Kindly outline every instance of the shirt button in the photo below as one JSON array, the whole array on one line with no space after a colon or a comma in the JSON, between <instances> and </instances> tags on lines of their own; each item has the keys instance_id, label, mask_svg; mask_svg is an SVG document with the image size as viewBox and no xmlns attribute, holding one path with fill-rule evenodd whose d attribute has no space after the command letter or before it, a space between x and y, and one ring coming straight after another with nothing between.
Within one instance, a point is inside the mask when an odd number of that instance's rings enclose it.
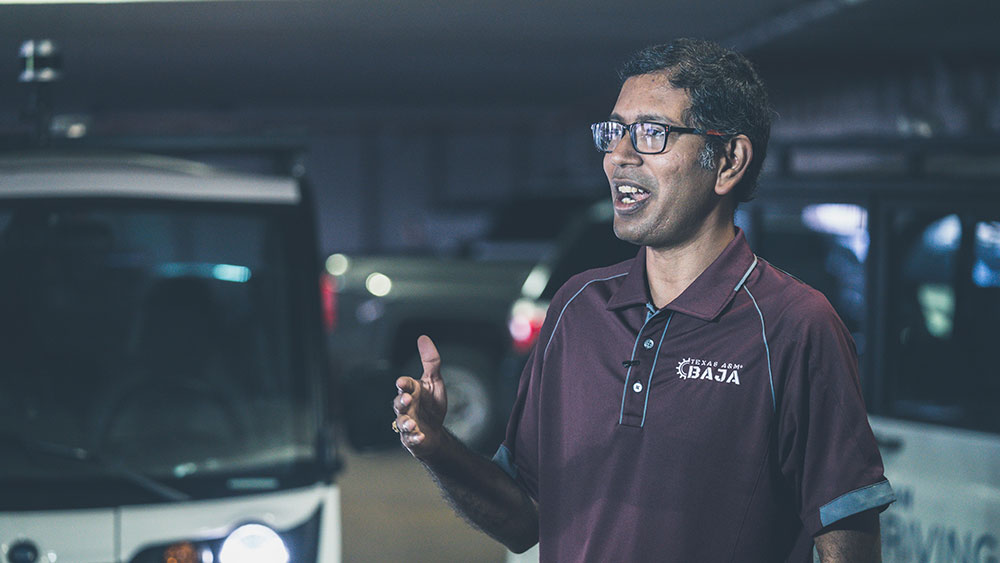
<instances>
[{"instance_id":1,"label":"shirt button","mask_svg":"<svg viewBox=\"0 0 1000 563\"><path fill-rule=\"evenodd\" d=\"M644 348L648 350L653 348L655 344L653 340L651 339L646 339L643 343Z\"/></svg>"},{"instance_id":2,"label":"shirt button","mask_svg":"<svg viewBox=\"0 0 1000 563\"><path fill-rule=\"evenodd\" d=\"M633 388L634 392L638 393L642 392L643 388L643 386L640 381L639 383L638 381L634 383Z\"/></svg>"}]
</instances>

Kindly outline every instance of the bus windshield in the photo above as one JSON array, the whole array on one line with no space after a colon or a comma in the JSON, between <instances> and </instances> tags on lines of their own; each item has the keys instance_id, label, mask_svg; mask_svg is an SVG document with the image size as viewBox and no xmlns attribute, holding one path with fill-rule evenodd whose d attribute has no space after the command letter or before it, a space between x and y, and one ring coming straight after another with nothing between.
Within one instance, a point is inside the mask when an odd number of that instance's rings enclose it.
<instances>
[{"instance_id":1,"label":"bus windshield","mask_svg":"<svg viewBox=\"0 0 1000 563\"><path fill-rule=\"evenodd\" d=\"M294 250L294 216L275 206L214 207L207 204L0 200L0 459L0 510L78 508L224 496L286 487L301 481L316 460L317 439L316 400L294 330L309 323L296 316L293 277L299 275L289 262Z\"/></svg>"}]
</instances>

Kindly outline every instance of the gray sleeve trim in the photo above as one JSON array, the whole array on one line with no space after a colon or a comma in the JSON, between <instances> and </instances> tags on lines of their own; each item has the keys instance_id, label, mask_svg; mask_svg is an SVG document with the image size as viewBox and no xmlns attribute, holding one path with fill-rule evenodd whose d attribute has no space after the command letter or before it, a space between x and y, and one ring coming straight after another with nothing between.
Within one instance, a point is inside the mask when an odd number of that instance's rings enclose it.
<instances>
[{"instance_id":1,"label":"gray sleeve trim","mask_svg":"<svg viewBox=\"0 0 1000 563\"><path fill-rule=\"evenodd\" d=\"M514 480L516 480L518 475L518 468L514 465L511 452L503 445L501 445L493 457L492 462L497 465Z\"/></svg>"},{"instance_id":2,"label":"gray sleeve trim","mask_svg":"<svg viewBox=\"0 0 1000 563\"><path fill-rule=\"evenodd\" d=\"M846 517L874 508L888 505L896 500L895 494L887 480L885 480L847 493L828 503L820 508L820 520L823 527L828 526Z\"/></svg>"}]
</instances>

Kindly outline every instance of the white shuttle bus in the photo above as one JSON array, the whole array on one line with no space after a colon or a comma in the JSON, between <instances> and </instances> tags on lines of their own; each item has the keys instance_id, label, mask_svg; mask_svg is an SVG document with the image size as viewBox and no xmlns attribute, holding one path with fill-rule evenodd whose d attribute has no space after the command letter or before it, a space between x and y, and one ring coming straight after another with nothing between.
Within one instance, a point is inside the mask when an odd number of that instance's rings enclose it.
<instances>
[{"instance_id":1,"label":"white shuttle bus","mask_svg":"<svg viewBox=\"0 0 1000 563\"><path fill-rule=\"evenodd\" d=\"M48 154L0 156L0 561L15 563L231 563L340 562L340 498L335 479L339 466L329 405L329 369L324 346L324 303L312 205L294 178L224 172L199 164L164 157Z\"/></svg>"}]
</instances>

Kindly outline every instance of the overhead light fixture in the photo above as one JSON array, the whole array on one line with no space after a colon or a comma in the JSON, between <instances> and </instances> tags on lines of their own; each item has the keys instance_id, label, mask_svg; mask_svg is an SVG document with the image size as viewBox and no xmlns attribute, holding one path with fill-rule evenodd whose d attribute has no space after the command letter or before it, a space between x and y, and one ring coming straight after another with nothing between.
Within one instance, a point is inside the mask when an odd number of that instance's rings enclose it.
<instances>
[{"instance_id":1,"label":"overhead light fixture","mask_svg":"<svg viewBox=\"0 0 1000 563\"><path fill-rule=\"evenodd\" d=\"M46 83L58 80L61 73L61 59L58 47L52 40L46 39L39 40L26 40L21 44L19 55L22 62L22 71L18 80L23 83Z\"/></svg>"}]
</instances>

